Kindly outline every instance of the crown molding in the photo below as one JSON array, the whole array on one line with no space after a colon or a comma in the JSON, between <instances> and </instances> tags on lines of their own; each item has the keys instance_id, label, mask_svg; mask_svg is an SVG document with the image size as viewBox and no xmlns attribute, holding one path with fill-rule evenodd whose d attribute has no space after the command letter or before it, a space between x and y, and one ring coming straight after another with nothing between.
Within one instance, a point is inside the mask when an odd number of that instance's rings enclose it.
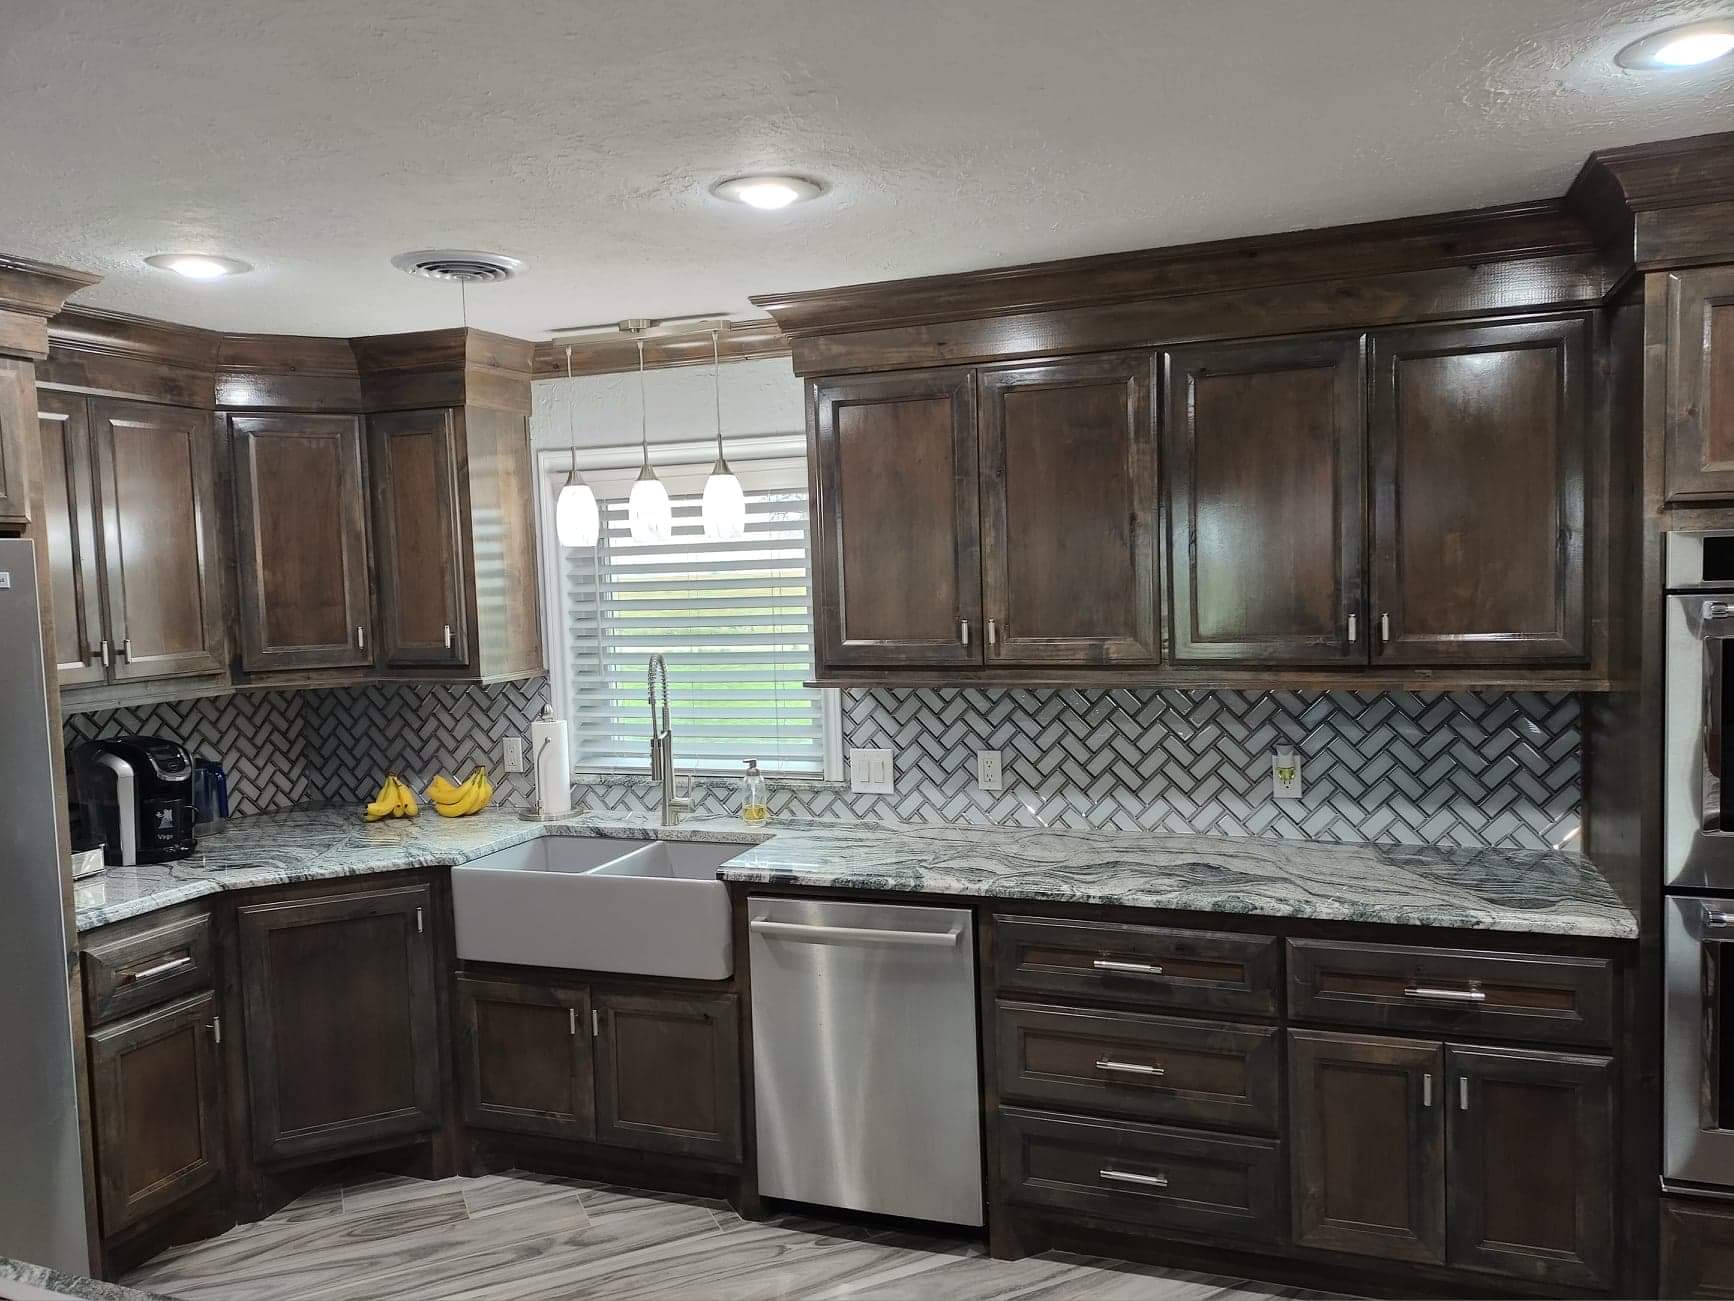
<instances>
[{"instance_id":1,"label":"crown molding","mask_svg":"<svg viewBox=\"0 0 1734 1301\"><path fill-rule=\"evenodd\" d=\"M621 332L578 336L535 344L533 378L539 380L567 378L567 349L571 351L571 376L576 377L630 372L638 369L637 337L629 333ZM791 343L773 320L762 319L730 324L718 339L718 357L722 362L789 356ZM712 350L708 332L646 337L644 363L646 370L711 364Z\"/></svg>"}]
</instances>

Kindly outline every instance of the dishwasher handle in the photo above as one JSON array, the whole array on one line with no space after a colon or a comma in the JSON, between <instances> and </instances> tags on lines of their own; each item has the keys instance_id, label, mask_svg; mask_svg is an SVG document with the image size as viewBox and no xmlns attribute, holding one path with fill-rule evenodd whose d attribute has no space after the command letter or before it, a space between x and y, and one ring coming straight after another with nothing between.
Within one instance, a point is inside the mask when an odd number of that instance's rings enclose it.
<instances>
[{"instance_id":1,"label":"dishwasher handle","mask_svg":"<svg viewBox=\"0 0 1734 1301\"><path fill-rule=\"evenodd\" d=\"M954 947L961 938L962 928L955 928L940 932L910 931L785 922L756 917L748 925L753 932L795 942L812 942L831 941L871 944Z\"/></svg>"}]
</instances>

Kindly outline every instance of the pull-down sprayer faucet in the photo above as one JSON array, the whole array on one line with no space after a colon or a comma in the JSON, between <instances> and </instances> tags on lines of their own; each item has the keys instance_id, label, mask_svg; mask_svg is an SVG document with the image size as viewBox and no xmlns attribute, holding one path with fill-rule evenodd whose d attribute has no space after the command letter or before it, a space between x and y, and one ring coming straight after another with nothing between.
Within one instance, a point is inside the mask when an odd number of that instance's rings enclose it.
<instances>
[{"instance_id":1,"label":"pull-down sprayer faucet","mask_svg":"<svg viewBox=\"0 0 1734 1301\"><path fill-rule=\"evenodd\" d=\"M660 824L666 827L676 825L680 813L692 806L690 777L686 796L679 795L673 756L673 736L670 723L666 661L662 654L650 656L647 667L647 681L652 733L650 751L651 777L660 785ZM658 686L661 690L660 727L658 723Z\"/></svg>"}]
</instances>

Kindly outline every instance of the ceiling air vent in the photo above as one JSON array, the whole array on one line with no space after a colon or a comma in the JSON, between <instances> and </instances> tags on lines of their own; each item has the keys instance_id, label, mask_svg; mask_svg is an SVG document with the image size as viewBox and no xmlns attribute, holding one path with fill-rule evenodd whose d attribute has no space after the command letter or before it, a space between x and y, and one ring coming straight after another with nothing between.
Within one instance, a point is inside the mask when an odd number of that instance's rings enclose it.
<instances>
[{"instance_id":1,"label":"ceiling air vent","mask_svg":"<svg viewBox=\"0 0 1734 1301\"><path fill-rule=\"evenodd\" d=\"M471 250L441 249L427 249L402 253L391 259L393 265L408 274L430 279L474 283L498 282L512 278L523 269L523 263L518 259L495 253Z\"/></svg>"}]
</instances>

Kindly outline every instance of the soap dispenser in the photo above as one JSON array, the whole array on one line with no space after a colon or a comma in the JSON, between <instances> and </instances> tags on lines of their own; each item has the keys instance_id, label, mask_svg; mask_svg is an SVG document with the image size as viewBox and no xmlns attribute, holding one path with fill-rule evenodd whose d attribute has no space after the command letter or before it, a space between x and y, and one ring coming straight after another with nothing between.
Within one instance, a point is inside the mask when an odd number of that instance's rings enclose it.
<instances>
[{"instance_id":1,"label":"soap dispenser","mask_svg":"<svg viewBox=\"0 0 1734 1301\"><path fill-rule=\"evenodd\" d=\"M770 816L768 786L757 765L756 759L745 760L747 771L741 783L741 817L744 822L753 825L761 825L767 822Z\"/></svg>"}]
</instances>

